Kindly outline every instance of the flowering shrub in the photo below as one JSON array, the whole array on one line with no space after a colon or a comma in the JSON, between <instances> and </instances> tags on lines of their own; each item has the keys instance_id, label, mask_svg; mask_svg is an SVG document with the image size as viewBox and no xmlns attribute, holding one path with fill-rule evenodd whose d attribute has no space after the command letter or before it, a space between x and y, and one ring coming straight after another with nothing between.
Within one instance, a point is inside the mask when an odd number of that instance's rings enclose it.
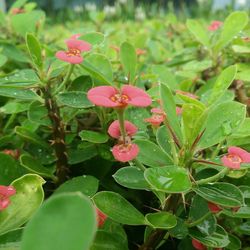
<instances>
[{"instance_id":1,"label":"flowering shrub","mask_svg":"<svg viewBox=\"0 0 250 250\"><path fill-rule=\"evenodd\" d=\"M250 190L250 174L249 65L248 61L249 47L245 39L249 35L248 15L242 11L232 12L223 22L213 21L210 25L204 20L188 19L184 24L173 20L174 14L162 20L148 20L124 24L112 23L113 29L100 25L103 16L98 16L95 8L91 17L95 22L98 31L84 32L93 28L93 24L85 23L89 28L77 28L77 23L71 23L71 30L48 25L43 29L45 14L18 0L7 14L1 14L2 23L8 23L8 28L1 24L0 57L1 134L0 143L0 249L43 250L84 250L115 249L119 250L134 249L144 250L159 249L208 249L247 250L249 246ZM127 9L125 1L120 1L119 6Z\"/></svg>"}]
</instances>

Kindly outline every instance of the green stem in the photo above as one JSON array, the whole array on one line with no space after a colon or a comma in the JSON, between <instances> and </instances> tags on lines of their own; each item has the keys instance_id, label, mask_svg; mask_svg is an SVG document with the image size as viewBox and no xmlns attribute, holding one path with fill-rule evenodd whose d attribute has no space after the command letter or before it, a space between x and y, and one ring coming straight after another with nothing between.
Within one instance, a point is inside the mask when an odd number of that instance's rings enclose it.
<instances>
[{"instance_id":1,"label":"green stem","mask_svg":"<svg viewBox=\"0 0 250 250\"><path fill-rule=\"evenodd\" d=\"M11 115L8 120L6 124L3 129L4 134L5 133L9 127L14 121L16 117L16 113L15 113L11 114Z\"/></svg>"},{"instance_id":2,"label":"green stem","mask_svg":"<svg viewBox=\"0 0 250 250\"><path fill-rule=\"evenodd\" d=\"M211 213L210 211L197 220L191 223L188 223L187 226L189 227L193 227L198 225L206 219Z\"/></svg>"},{"instance_id":3,"label":"green stem","mask_svg":"<svg viewBox=\"0 0 250 250\"><path fill-rule=\"evenodd\" d=\"M216 148L213 152L211 156L211 159L214 159L218 154L220 150L222 145L223 145L224 141L225 140L222 141L218 144Z\"/></svg>"},{"instance_id":4,"label":"green stem","mask_svg":"<svg viewBox=\"0 0 250 250\"><path fill-rule=\"evenodd\" d=\"M168 126L167 121L164 122L164 123L167 129L168 137L169 137L169 141L171 149L172 157L173 155L173 160L175 165L178 165L178 157L176 149L174 140L170 130Z\"/></svg>"},{"instance_id":5,"label":"green stem","mask_svg":"<svg viewBox=\"0 0 250 250\"><path fill-rule=\"evenodd\" d=\"M62 91L65 86L69 80L74 68L74 64L70 64L68 71L63 81L60 85L56 90L54 94L58 94L61 90Z\"/></svg>"},{"instance_id":6,"label":"green stem","mask_svg":"<svg viewBox=\"0 0 250 250\"><path fill-rule=\"evenodd\" d=\"M230 169L226 167L224 168L219 172L215 175L208 178L199 180L194 183L194 185L201 185L209 183L214 182L224 177L230 170Z\"/></svg>"},{"instance_id":7,"label":"green stem","mask_svg":"<svg viewBox=\"0 0 250 250\"><path fill-rule=\"evenodd\" d=\"M117 108L118 122L119 120L120 129L122 137L123 142L125 143L126 139L126 133L125 126L124 113L124 109L122 108L118 109Z\"/></svg>"},{"instance_id":8,"label":"green stem","mask_svg":"<svg viewBox=\"0 0 250 250\"><path fill-rule=\"evenodd\" d=\"M138 168L144 172L147 168L137 159L135 158L133 161L133 162Z\"/></svg>"}]
</instances>

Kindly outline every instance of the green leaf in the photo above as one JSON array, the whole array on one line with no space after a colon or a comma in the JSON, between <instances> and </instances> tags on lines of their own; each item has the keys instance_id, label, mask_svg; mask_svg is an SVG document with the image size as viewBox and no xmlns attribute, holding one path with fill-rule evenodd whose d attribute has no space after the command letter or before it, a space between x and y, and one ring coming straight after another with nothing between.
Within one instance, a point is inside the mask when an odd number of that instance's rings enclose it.
<instances>
[{"instance_id":1,"label":"green leaf","mask_svg":"<svg viewBox=\"0 0 250 250\"><path fill-rule=\"evenodd\" d=\"M150 213L145 216L145 217L148 222L153 228L168 229L175 227L177 223L176 217L172 214L168 212L159 212L155 213Z\"/></svg>"},{"instance_id":2,"label":"green leaf","mask_svg":"<svg viewBox=\"0 0 250 250\"><path fill-rule=\"evenodd\" d=\"M41 164L39 160L32 157L28 155L22 155L20 158L20 162L22 166L30 172L33 173L38 174L44 177L55 179L55 177L53 174L55 171L55 167L46 167Z\"/></svg>"},{"instance_id":3,"label":"green leaf","mask_svg":"<svg viewBox=\"0 0 250 250\"><path fill-rule=\"evenodd\" d=\"M29 106L29 103L25 102L21 102L10 100L12 101L7 102L5 105L0 108L0 112L1 112L5 114L15 114L28 110Z\"/></svg>"},{"instance_id":4,"label":"green leaf","mask_svg":"<svg viewBox=\"0 0 250 250\"><path fill-rule=\"evenodd\" d=\"M60 93L57 97L58 102L62 105L68 106L74 108L88 108L93 106L93 104L89 102L89 101L85 92L75 91L70 91L72 92Z\"/></svg>"},{"instance_id":5,"label":"green leaf","mask_svg":"<svg viewBox=\"0 0 250 250\"><path fill-rule=\"evenodd\" d=\"M94 143L103 143L107 142L109 138L107 134L93 131L83 130L79 133L79 135L83 141L86 141Z\"/></svg>"},{"instance_id":6,"label":"green leaf","mask_svg":"<svg viewBox=\"0 0 250 250\"><path fill-rule=\"evenodd\" d=\"M0 249L3 250L20 250L20 245L22 233L22 229L23 228L11 231L10 232L0 236Z\"/></svg>"},{"instance_id":7,"label":"green leaf","mask_svg":"<svg viewBox=\"0 0 250 250\"><path fill-rule=\"evenodd\" d=\"M188 228L186 223L182 219L177 217L177 225L169 230L170 235L173 237L178 238L176 239L181 239L186 238L186 237L188 234Z\"/></svg>"},{"instance_id":8,"label":"green leaf","mask_svg":"<svg viewBox=\"0 0 250 250\"><path fill-rule=\"evenodd\" d=\"M142 171L134 167L124 167L120 169L113 175L113 177L117 183L125 187L132 189L139 189L146 190L150 189L150 187L148 183L146 181L144 177L144 175Z\"/></svg>"},{"instance_id":9,"label":"green leaf","mask_svg":"<svg viewBox=\"0 0 250 250\"><path fill-rule=\"evenodd\" d=\"M222 97L225 92L231 84L235 78L237 70L237 67L234 65L232 65L222 71L218 78L213 86L209 99L207 100L209 105L213 104L221 97Z\"/></svg>"},{"instance_id":10,"label":"green leaf","mask_svg":"<svg viewBox=\"0 0 250 250\"><path fill-rule=\"evenodd\" d=\"M90 32L88 33L87 33L83 35L79 38L77 39L79 40L83 40L93 45L99 45L104 42L104 35L102 33L96 32Z\"/></svg>"},{"instance_id":11,"label":"green leaf","mask_svg":"<svg viewBox=\"0 0 250 250\"><path fill-rule=\"evenodd\" d=\"M133 225L141 225L146 224L145 218L144 217L136 208L120 195L116 193L107 191L103 191L98 193L93 197L93 199L97 207L105 214L110 218L115 221L122 224Z\"/></svg>"},{"instance_id":12,"label":"green leaf","mask_svg":"<svg viewBox=\"0 0 250 250\"><path fill-rule=\"evenodd\" d=\"M244 203L243 195L239 188L231 184L227 183L215 183L213 184L208 184L193 188L194 191L199 195L205 199L215 204L227 207L235 207L242 206Z\"/></svg>"},{"instance_id":13,"label":"green leaf","mask_svg":"<svg viewBox=\"0 0 250 250\"><path fill-rule=\"evenodd\" d=\"M35 212L40 206L44 198L44 194L42 186L45 182L40 176L33 174L28 174L23 176L11 183L11 184L16 190L16 194L9 199L11 199L11 203L8 208L0 213L0 235L4 234L12 230L16 229L25 223Z\"/></svg>"},{"instance_id":14,"label":"green leaf","mask_svg":"<svg viewBox=\"0 0 250 250\"><path fill-rule=\"evenodd\" d=\"M175 76L166 66L162 65L153 65L152 68L153 73L157 75L158 81L163 84L167 86L171 89L173 90L176 89L177 85L177 82Z\"/></svg>"},{"instance_id":15,"label":"green leaf","mask_svg":"<svg viewBox=\"0 0 250 250\"><path fill-rule=\"evenodd\" d=\"M75 177L67 181L61 185L60 186L60 187L56 189L53 195L58 194L72 192L78 192L78 191L87 196L91 197L97 192L99 183L98 179L95 178L95 177L88 175L85 175L81 176Z\"/></svg>"},{"instance_id":16,"label":"green leaf","mask_svg":"<svg viewBox=\"0 0 250 250\"><path fill-rule=\"evenodd\" d=\"M229 43L230 43L233 38L241 31L242 31L247 24L248 22L248 15L246 12L240 11L236 11L232 13L226 18L226 19L223 25L222 31L218 41L217 42L215 46L216 51L218 51L224 47Z\"/></svg>"},{"instance_id":17,"label":"green leaf","mask_svg":"<svg viewBox=\"0 0 250 250\"><path fill-rule=\"evenodd\" d=\"M137 158L140 162L151 167L156 167L165 166L173 163L170 157L155 144L153 142L146 140L138 139L133 141L139 146L140 150L138 155Z\"/></svg>"},{"instance_id":18,"label":"green leaf","mask_svg":"<svg viewBox=\"0 0 250 250\"><path fill-rule=\"evenodd\" d=\"M25 228L23 233L21 245L21 250L25 250L29 249L36 250L45 250L49 249L58 250L67 250L71 249L78 250L88 250L94 238L97 227L96 224L96 217L94 208L90 200L81 194L79 193L72 193L70 194L60 194L52 197L46 201L28 223Z\"/></svg>"},{"instance_id":19,"label":"green leaf","mask_svg":"<svg viewBox=\"0 0 250 250\"><path fill-rule=\"evenodd\" d=\"M222 141L231 134L238 129L244 120L246 115L246 109L245 105L237 102L230 101L228 102L221 103L213 107L208 110L208 114L206 119L203 124L204 124L202 130L205 129L205 131L199 142L197 146L200 149L207 148L216 144Z\"/></svg>"},{"instance_id":20,"label":"green leaf","mask_svg":"<svg viewBox=\"0 0 250 250\"><path fill-rule=\"evenodd\" d=\"M163 151L169 155L171 151L171 147L169 142L170 140L169 135L168 135L166 126L164 126L166 125L162 126L157 129L156 136L157 143Z\"/></svg>"},{"instance_id":21,"label":"green leaf","mask_svg":"<svg viewBox=\"0 0 250 250\"><path fill-rule=\"evenodd\" d=\"M86 60L85 59L81 65L92 77L95 83L98 84L107 84L112 85L113 75L112 67L110 62L107 57L101 54L90 54L92 55L88 56Z\"/></svg>"},{"instance_id":22,"label":"green leaf","mask_svg":"<svg viewBox=\"0 0 250 250\"><path fill-rule=\"evenodd\" d=\"M18 34L24 37L26 36L26 33L35 33L35 32L37 29L37 25L41 25L41 23L45 18L45 14L43 11L37 10L32 11L27 13L23 13L16 15L11 16L11 24L14 31Z\"/></svg>"},{"instance_id":23,"label":"green leaf","mask_svg":"<svg viewBox=\"0 0 250 250\"><path fill-rule=\"evenodd\" d=\"M206 27L202 26L197 20L194 20L188 19L186 23L188 30L195 36L196 40L200 42L203 45L207 47L209 47L210 46L209 37Z\"/></svg>"},{"instance_id":24,"label":"green leaf","mask_svg":"<svg viewBox=\"0 0 250 250\"><path fill-rule=\"evenodd\" d=\"M94 144L89 144L91 145L86 145L84 148L80 149L69 149L68 153L69 157L69 164L76 164L90 159L96 156L98 153Z\"/></svg>"},{"instance_id":25,"label":"green leaf","mask_svg":"<svg viewBox=\"0 0 250 250\"><path fill-rule=\"evenodd\" d=\"M173 166L163 167L153 168L149 168L145 170L144 175L146 180L150 185L152 189L168 193L179 193L186 192L190 190L192 185L191 184L188 173L186 169L182 168L172 165Z\"/></svg>"},{"instance_id":26,"label":"green leaf","mask_svg":"<svg viewBox=\"0 0 250 250\"><path fill-rule=\"evenodd\" d=\"M228 234L230 242L229 246L228 244L226 248L228 250L238 250L242 249L241 244L241 242L239 238L231 234ZM248 234L249 232L249 227L248 229Z\"/></svg>"},{"instance_id":27,"label":"green leaf","mask_svg":"<svg viewBox=\"0 0 250 250\"><path fill-rule=\"evenodd\" d=\"M230 243L229 238L227 233L221 226L217 225L217 227L216 232L210 235L206 235L200 232L193 228L189 229L189 235L193 238L199 241L205 245L209 247L217 248L221 247L225 247Z\"/></svg>"},{"instance_id":28,"label":"green leaf","mask_svg":"<svg viewBox=\"0 0 250 250\"><path fill-rule=\"evenodd\" d=\"M176 107L175 103L174 98L170 89L166 86L162 84L160 86L160 96L162 103L163 110L164 110L167 115L167 118L170 126L175 133L180 142L182 142L182 135L180 126L176 112Z\"/></svg>"},{"instance_id":29,"label":"green leaf","mask_svg":"<svg viewBox=\"0 0 250 250\"><path fill-rule=\"evenodd\" d=\"M49 150L52 148L45 142L44 141L41 137L36 134L32 132L28 129L24 127L18 126L16 127L15 128L15 133L25 140L29 141L30 142L40 146Z\"/></svg>"},{"instance_id":30,"label":"green leaf","mask_svg":"<svg viewBox=\"0 0 250 250\"><path fill-rule=\"evenodd\" d=\"M121 45L120 52L120 57L124 72L128 79L129 84L130 83L133 83L135 79L137 63L136 51L133 45L127 42L123 42Z\"/></svg>"},{"instance_id":31,"label":"green leaf","mask_svg":"<svg viewBox=\"0 0 250 250\"><path fill-rule=\"evenodd\" d=\"M250 207L246 206L242 206L244 207L240 207L237 211L238 212L236 212L232 210L228 210L224 209L223 211L223 215L224 214L230 217L235 218L250 219Z\"/></svg>"},{"instance_id":32,"label":"green leaf","mask_svg":"<svg viewBox=\"0 0 250 250\"><path fill-rule=\"evenodd\" d=\"M0 53L0 67L2 67L7 61L8 59L5 55L1 55Z\"/></svg>"},{"instance_id":33,"label":"green leaf","mask_svg":"<svg viewBox=\"0 0 250 250\"><path fill-rule=\"evenodd\" d=\"M48 116L48 111L44 105L44 104L41 103L37 101L35 101L30 104L28 112L28 119L31 121L40 125L49 126L51 126L51 122Z\"/></svg>"},{"instance_id":34,"label":"green leaf","mask_svg":"<svg viewBox=\"0 0 250 250\"><path fill-rule=\"evenodd\" d=\"M10 183L21 175L21 171L18 165L12 156L8 155L4 153L0 153L0 181L1 185L9 185Z\"/></svg>"},{"instance_id":35,"label":"green leaf","mask_svg":"<svg viewBox=\"0 0 250 250\"><path fill-rule=\"evenodd\" d=\"M249 54L250 52L250 48L246 46L237 45L233 45L232 48L235 53L244 54Z\"/></svg>"},{"instance_id":36,"label":"green leaf","mask_svg":"<svg viewBox=\"0 0 250 250\"><path fill-rule=\"evenodd\" d=\"M40 43L39 42L35 36L29 33L26 37L26 43L30 56L32 60L32 61L37 68L41 70L43 66L42 52Z\"/></svg>"},{"instance_id":37,"label":"green leaf","mask_svg":"<svg viewBox=\"0 0 250 250\"><path fill-rule=\"evenodd\" d=\"M23 89L8 87L6 87L2 85L0 85L0 96L3 96L17 99L26 100L41 100L41 99L36 93L31 90L27 89Z\"/></svg>"}]
</instances>

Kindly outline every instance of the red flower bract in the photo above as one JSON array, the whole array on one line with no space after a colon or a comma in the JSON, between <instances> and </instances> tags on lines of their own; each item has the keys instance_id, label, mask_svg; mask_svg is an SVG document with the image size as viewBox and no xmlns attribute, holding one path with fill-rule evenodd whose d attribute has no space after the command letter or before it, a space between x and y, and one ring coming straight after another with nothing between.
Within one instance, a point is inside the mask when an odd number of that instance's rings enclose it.
<instances>
[{"instance_id":1,"label":"red flower bract","mask_svg":"<svg viewBox=\"0 0 250 250\"><path fill-rule=\"evenodd\" d=\"M89 90L87 96L89 100L93 103L98 106L109 107L114 107L112 108L119 107L125 107L129 104L140 107L145 107L150 105L152 101L151 100L150 96L143 90L139 88L132 86L128 85L124 85L121 89L120 93L115 87L109 86L101 86L93 88Z\"/></svg>"},{"instance_id":2,"label":"red flower bract","mask_svg":"<svg viewBox=\"0 0 250 250\"><path fill-rule=\"evenodd\" d=\"M200 250L206 250L207 248L207 247L197 240L196 239L192 239L192 244L195 249Z\"/></svg>"},{"instance_id":3,"label":"red flower bract","mask_svg":"<svg viewBox=\"0 0 250 250\"><path fill-rule=\"evenodd\" d=\"M101 227L104 223L107 218L108 217L97 208L96 209L97 219L98 227Z\"/></svg>"},{"instance_id":4,"label":"red flower bract","mask_svg":"<svg viewBox=\"0 0 250 250\"><path fill-rule=\"evenodd\" d=\"M232 169L240 169L240 164L243 163L250 163L250 153L238 147L229 147L228 152L228 154L222 157L221 160L224 166L225 166Z\"/></svg>"},{"instance_id":5,"label":"red flower bract","mask_svg":"<svg viewBox=\"0 0 250 250\"><path fill-rule=\"evenodd\" d=\"M4 186L0 185L0 211L4 210L5 209L9 206L10 202L10 201L9 197L15 195L16 191L14 188L15 187L9 186Z\"/></svg>"},{"instance_id":6,"label":"red flower bract","mask_svg":"<svg viewBox=\"0 0 250 250\"><path fill-rule=\"evenodd\" d=\"M211 212L215 214L221 211L223 209L221 208L216 204L211 202L208 202L208 207Z\"/></svg>"},{"instance_id":7,"label":"red flower bract","mask_svg":"<svg viewBox=\"0 0 250 250\"><path fill-rule=\"evenodd\" d=\"M68 39L70 40L66 40L67 48L68 46L68 51L59 51L56 53L56 57L60 60L73 64L79 64L83 61L83 57L81 56L81 52L85 51L89 51L91 49L91 45L88 43L84 41L75 39Z\"/></svg>"},{"instance_id":8,"label":"red flower bract","mask_svg":"<svg viewBox=\"0 0 250 250\"><path fill-rule=\"evenodd\" d=\"M208 27L209 32L210 31L214 31L220 28L221 25L222 27L223 22L219 21L215 21L217 20L213 21L212 22Z\"/></svg>"},{"instance_id":9,"label":"red flower bract","mask_svg":"<svg viewBox=\"0 0 250 250\"><path fill-rule=\"evenodd\" d=\"M108 130L109 135L114 138L119 139L121 135L120 127L119 122L120 121L116 120L112 122L109 127ZM127 136L129 136L131 137L136 134L137 130L137 127L135 125L128 121L125 121L125 128Z\"/></svg>"},{"instance_id":10,"label":"red flower bract","mask_svg":"<svg viewBox=\"0 0 250 250\"><path fill-rule=\"evenodd\" d=\"M119 144L115 145L112 149L112 153L115 159L121 162L125 162L130 161L136 158L139 152L139 147L135 144L129 143L127 144Z\"/></svg>"}]
</instances>

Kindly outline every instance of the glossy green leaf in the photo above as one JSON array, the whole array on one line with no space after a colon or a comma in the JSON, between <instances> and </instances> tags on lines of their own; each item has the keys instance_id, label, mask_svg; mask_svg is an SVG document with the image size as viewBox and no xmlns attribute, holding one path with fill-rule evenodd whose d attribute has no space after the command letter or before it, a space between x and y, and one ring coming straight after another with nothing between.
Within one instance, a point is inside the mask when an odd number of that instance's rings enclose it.
<instances>
[{"instance_id":1,"label":"glossy green leaf","mask_svg":"<svg viewBox=\"0 0 250 250\"><path fill-rule=\"evenodd\" d=\"M15 128L15 133L20 136L20 137L26 141L28 141L32 143L40 146L49 150L51 149L49 145L39 136L33 132L32 132L28 129L24 127L18 126L16 127Z\"/></svg>"},{"instance_id":2,"label":"glossy green leaf","mask_svg":"<svg viewBox=\"0 0 250 250\"><path fill-rule=\"evenodd\" d=\"M77 39L82 40L83 40L91 44L92 45L99 45L104 42L104 38L105 38L103 34L98 32L88 32L90 33L86 33L79 38Z\"/></svg>"},{"instance_id":3,"label":"glossy green leaf","mask_svg":"<svg viewBox=\"0 0 250 250\"><path fill-rule=\"evenodd\" d=\"M222 31L218 41L217 42L215 46L216 50L218 51L229 43L230 43L233 38L241 31L242 31L247 24L248 22L248 15L246 12L240 11L236 11L232 13L226 18L226 19L223 25Z\"/></svg>"},{"instance_id":4,"label":"glossy green leaf","mask_svg":"<svg viewBox=\"0 0 250 250\"><path fill-rule=\"evenodd\" d=\"M25 102L21 102L10 100L12 101L7 102L5 105L0 108L0 112L7 114L15 114L28 110L29 106L29 103Z\"/></svg>"},{"instance_id":5,"label":"glossy green leaf","mask_svg":"<svg viewBox=\"0 0 250 250\"><path fill-rule=\"evenodd\" d=\"M54 194L66 193L71 192L78 192L78 191L87 196L91 197L97 192L99 184L99 180L94 177L89 175L85 175L81 176L78 176L71 179L67 181L61 185L55 190Z\"/></svg>"},{"instance_id":6,"label":"glossy green leaf","mask_svg":"<svg viewBox=\"0 0 250 250\"><path fill-rule=\"evenodd\" d=\"M38 40L33 34L29 33L26 36L26 44L31 58L33 63L38 69L42 69L43 65L42 53L41 46Z\"/></svg>"},{"instance_id":7,"label":"glossy green leaf","mask_svg":"<svg viewBox=\"0 0 250 250\"><path fill-rule=\"evenodd\" d=\"M21 172L20 168L17 163L12 156L4 154L5 153L0 153L0 181L1 185L8 185L14 180L20 176L22 172Z\"/></svg>"},{"instance_id":8,"label":"glossy green leaf","mask_svg":"<svg viewBox=\"0 0 250 250\"><path fill-rule=\"evenodd\" d=\"M87 160L92 158L98 154L98 153L94 144L89 144L91 145L87 145L81 149L69 149L68 153L69 159L69 164L76 164Z\"/></svg>"},{"instance_id":9,"label":"glossy green leaf","mask_svg":"<svg viewBox=\"0 0 250 250\"><path fill-rule=\"evenodd\" d=\"M195 229L191 228L189 231L190 236L195 239L199 241L205 245L209 247L217 248L221 247L225 247L230 243L229 238L227 233L221 226L217 225L216 233L215 231L212 235L207 235L203 234Z\"/></svg>"},{"instance_id":10,"label":"glossy green leaf","mask_svg":"<svg viewBox=\"0 0 250 250\"><path fill-rule=\"evenodd\" d=\"M2 43L0 42L2 49L1 54L2 54L7 57L7 58L12 60L16 62L29 63L30 61L27 55L20 49L15 45L10 43Z\"/></svg>"},{"instance_id":11,"label":"glossy green leaf","mask_svg":"<svg viewBox=\"0 0 250 250\"><path fill-rule=\"evenodd\" d=\"M197 20L188 19L186 23L188 30L195 36L196 40L197 40L202 44L207 47L209 47L210 46L209 37L208 33L205 27L200 24Z\"/></svg>"},{"instance_id":12,"label":"glossy green leaf","mask_svg":"<svg viewBox=\"0 0 250 250\"><path fill-rule=\"evenodd\" d=\"M162 103L163 110L164 110L167 115L167 118L170 126L175 133L180 142L182 142L182 135L180 126L176 112L176 107L175 103L174 98L170 89L166 86L162 84L160 86L160 96Z\"/></svg>"},{"instance_id":13,"label":"glossy green leaf","mask_svg":"<svg viewBox=\"0 0 250 250\"><path fill-rule=\"evenodd\" d=\"M234 207L241 206L244 204L243 195L239 188L231 184L227 183L215 183L213 184L209 184L203 185L192 189L196 192L196 193L205 199L211 202L222 206L229 207Z\"/></svg>"},{"instance_id":14,"label":"glossy green leaf","mask_svg":"<svg viewBox=\"0 0 250 250\"><path fill-rule=\"evenodd\" d=\"M107 142L109 138L107 134L99 132L94 131L82 130L79 134L79 135L83 141L86 141L94 143L103 143Z\"/></svg>"},{"instance_id":15,"label":"glossy green leaf","mask_svg":"<svg viewBox=\"0 0 250 250\"><path fill-rule=\"evenodd\" d=\"M175 238L180 239L181 239L185 238L188 234L188 229L187 225L184 220L178 217L177 218L177 222L176 226L170 229L169 230L170 235Z\"/></svg>"},{"instance_id":16,"label":"glossy green leaf","mask_svg":"<svg viewBox=\"0 0 250 250\"><path fill-rule=\"evenodd\" d=\"M44 203L38 211L27 224L24 230L21 245L21 250L31 249L34 250L48 250L48 248L55 250L67 250L71 249L78 250L88 250L94 238L97 227L96 220L95 210L90 200L86 197L79 193L72 193L70 194L62 194L53 196Z\"/></svg>"},{"instance_id":17,"label":"glossy green leaf","mask_svg":"<svg viewBox=\"0 0 250 250\"><path fill-rule=\"evenodd\" d=\"M248 206L242 206L244 207L240 207L237 211L236 213L233 209L228 210L230 209L225 209L223 210L223 214L227 215L227 216L235 218L250 219L250 207Z\"/></svg>"},{"instance_id":18,"label":"glossy green leaf","mask_svg":"<svg viewBox=\"0 0 250 250\"><path fill-rule=\"evenodd\" d=\"M2 67L7 61L8 60L6 56L4 55L0 55L0 67Z\"/></svg>"},{"instance_id":19,"label":"glossy green leaf","mask_svg":"<svg viewBox=\"0 0 250 250\"><path fill-rule=\"evenodd\" d=\"M228 234L230 242L229 246L228 244L226 248L228 250L238 250L242 249L241 242L239 238L234 235L230 234ZM247 229L249 230L249 228ZM247 232L249 233L249 231Z\"/></svg>"},{"instance_id":20,"label":"glossy green leaf","mask_svg":"<svg viewBox=\"0 0 250 250\"><path fill-rule=\"evenodd\" d=\"M222 71L212 88L210 96L208 100L207 101L209 105L213 104L224 94L227 89L231 84L236 76L237 68L235 65L232 65Z\"/></svg>"},{"instance_id":21,"label":"glossy green leaf","mask_svg":"<svg viewBox=\"0 0 250 250\"><path fill-rule=\"evenodd\" d=\"M38 100L42 99L33 91L28 89L22 89L11 87L6 87L2 85L0 85L0 96L3 96L17 99L26 100Z\"/></svg>"},{"instance_id":22,"label":"glossy green leaf","mask_svg":"<svg viewBox=\"0 0 250 250\"><path fill-rule=\"evenodd\" d=\"M20 162L22 166L30 172L33 173L41 175L41 176L54 179L55 178L53 174L55 171L55 167L46 167L42 165L40 161L30 156L25 154L20 157Z\"/></svg>"},{"instance_id":23,"label":"glossy green leaf","mask_svg":"<svg viewBox=\"0 0 250 250\"><path fill-rule=\"evenodd\" d=\"M115 221L122 224L133 225L141 225L146 224L146 222L144 216L130 203L120 195L116 193L107 191L103 191L98 193L93 197L93 199L97 207L105 214L110 218Z\"/></svg>"},{"instance_id":24,"label":"glossy green leaf","mask_svg":"<svg viewBox=\"0 0 250 250\"><path fill-rule=\"evenodd\" d=\"M231 102L227 102L221 103L212 108L208 109L208 114L206 120L204 121L204 125L202 130L205 129L205 131L198 144L198 148L202 149L203 148L207 148L216 144L220 142L235 131L236 131L243 121L244 121L246 113L246 106L240 103L236 102L229 101Z\"/></svg>"},{"instance_id":25,"label":"glossy green leaf","mask_svg":"<svg viewBox=\"0 0 250 250\"><path fill-rule=\"evenodd\" d=\"M42 186L45 182L40 176L33 174L27 174L12 182L11 184L16 190L16 194L9 199L11 199L11 203L8 208L0 213L0 235L4 234L11 230L17 229L27 221L36 211L40 206L44 198L44 194Z\"/></svg>"},{"instance_id":26,"label":"glossy green leaf","mask_svg":"<svg viewBox=\"0 0 250 250\"><path fill-rule=\"evenodd\" d=\"M30 104L28 112L28 119L33 122L38 123L36 124L47 126L51 126L51 122L48 116L48 111L44 105L44 104L41 103L37 101L35 101Z\"/></svg>"},{"instance_id":27,"label":"glossy green leaf","mask_svg":"<svg viewBox=\"0 0 250 250\"><path fill-rule=\"evenodd\" d=\"M133 45L127 42L125 42L121 44L120 53L120 57L124 72L127 78L129 83L134 82L134 79L136 74L137 60L136 53L135 49Z\"/></svg>"},{"instance_id":28,"label":"glossy green leaf","mask_svg":"<svg viewBox=\"0 0 250 250\"><path fill-rule=\"evenodd\" d=\"M156 136L157 143L164 152L168 154L170 157L171 153L171 147L169 142L170 140L169 135L168 135L166 126L164 126L166 125L162 126L157 129Z\"/></svg>"},{"instance_id":29,"label":"glossy green leaf","mask_svg":"<svg viewBox=\"0 0 250 250\"><path fill-rule=\"evenodd\" d=\"M168 193L177 193L186 192L190 190L191 188L191 181L190 181L188 173L186 169L177 166L171 165L173 166L163 167L153 168L149 168L145 170L144 175L146 180L150 185L152 189Z\"/></svg>"},{"instance_id":30,"label":"glossy green leaf","mask_svg":"<svg viewBox=\"0 0 250 250\"><path fill-rule=\"evenodd\" d=\"M168 229L175 227L177 223L176 217L172 214L168 212L159 212L155 213L150 213L145 216L145 217L148 222L153 228Z\"/></svg>"},{"instance_id":31,"label":"glossy green leaf","mask_svg":"<svg viewBox=\"0 0 250 250\"><path fill-rule=\"evenodd\" d=\"M124 167L120 169L113 175L113 177L117 183L125 187L132 189L139 189L146 190L150 189L150 187L148 183L146 181L144 177L143 171L140 170L134 167Z\"/></svg>"},{"instance_id":32,"label":"glossy green leaf","mask_svg":"<svg viewBox=\"0 0 250 250\"><path fill-rule=\"evenodd\" d=\"M20 250L20 246L22 233L23 229L21 228L22 229L17 229L9 232L5 234L0 236L0 249L3 250Z\"/></svg>"},{"instance_id":33,"label":"glossy green leaf","mask_svg":"<svg viewBox=\"0 0 250 250\"><path fill-rule=\"evenodd\" d=\"M140 162L151 167L159 167L168 165L172 164L172 161L170 157L155 144L152 141L138 139L133 142L135 143L139 146L140 150L138 155L137 158Z\"/></svg>"},{"instance_id":34,"label":"glossy green leaf","mask_svg":"<svg viewBox=\"0 0 250 250\"><path fill-rule=\"evenodd\" d=\"M60 104L70 107L75 108L88 108L93 106L93 104L89 102L89 101L85 92L74 91L70 91L72 92L60 93L57 97L57 99Z\"/></svg>"}]
</instances>

